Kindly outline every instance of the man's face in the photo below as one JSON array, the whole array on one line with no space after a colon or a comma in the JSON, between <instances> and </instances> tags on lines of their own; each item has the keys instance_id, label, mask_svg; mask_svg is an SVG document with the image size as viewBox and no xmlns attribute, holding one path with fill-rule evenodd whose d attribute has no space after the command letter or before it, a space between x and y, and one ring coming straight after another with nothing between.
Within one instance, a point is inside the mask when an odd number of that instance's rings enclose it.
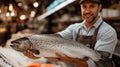
<instances>
[{"instance_id":1,"label":"man's face","mask_svg":"<svg viewBox=\"0 0 120 67\"><path fill-rule=\"evenodd\" d=\"M99 6L99 4L87 1L85 2L80 5L81 7L81 12L82 16L87 23L93 23L96 19L97 21L99 11L101 10L101 3Z\"/></svg>"}]
</instances>

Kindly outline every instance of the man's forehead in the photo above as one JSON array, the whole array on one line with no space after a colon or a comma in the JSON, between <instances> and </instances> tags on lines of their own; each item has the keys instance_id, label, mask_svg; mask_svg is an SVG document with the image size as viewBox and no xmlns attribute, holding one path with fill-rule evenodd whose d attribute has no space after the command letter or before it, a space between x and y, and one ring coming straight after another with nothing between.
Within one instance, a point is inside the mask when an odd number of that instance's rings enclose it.
<instances>
[{"instance_id":1,"label":"man's forehead","mask_svg":"<svg viewBox=\"0 0 120 67\"><path fill-rule=\"evenodd\" d=\"M79 5L86 5L84 4L89 5L87 4L92 5L96 5L97 3L89 1L86 1L83 3Z\"/></svg>"}]
</instances>

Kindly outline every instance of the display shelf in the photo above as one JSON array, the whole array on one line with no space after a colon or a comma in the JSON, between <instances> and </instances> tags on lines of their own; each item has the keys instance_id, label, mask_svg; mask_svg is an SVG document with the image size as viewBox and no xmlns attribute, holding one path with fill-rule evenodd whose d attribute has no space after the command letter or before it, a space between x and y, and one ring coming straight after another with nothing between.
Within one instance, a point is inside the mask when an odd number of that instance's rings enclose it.
<instances>
[{"instance_id":1,"label":"display shelf","mask_svg":"<svg viewBox=\"0 0 120 67\"><path fill-rule=\"evenodd\" d=\"M102 18L106 21L120 21L120 16L118 17L110 17Z\"/></svg>"},{"instance_id":2,"label":"display shelf","mask_svg":"<svg viewBox=\"0 0 120 67\"><path fill-rule=\"evenodd\" d=\"M117 21L115 22L119 21L120 23L120 16L118 17L107 17L102 19L105 21L111 21L108 23L112 23L113 21ZM83 21L81 18L80 20L74 21L69 21L71 20L67 21L63 21L63 23L65 23L69 24L79 22ZM56 22L60 23L62 22L58 21Z\"/></svg>"}]
</instances>

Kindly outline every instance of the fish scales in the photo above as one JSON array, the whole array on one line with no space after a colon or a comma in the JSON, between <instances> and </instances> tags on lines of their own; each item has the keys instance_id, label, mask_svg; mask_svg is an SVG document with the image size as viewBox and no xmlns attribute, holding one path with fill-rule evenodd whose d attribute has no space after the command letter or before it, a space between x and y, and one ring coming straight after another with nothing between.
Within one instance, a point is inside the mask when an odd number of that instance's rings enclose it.
<instances>
[{"instance_id":1,"label":"fish scales","mask_svg":"<svg viewBox=\"0 0 120 67\"><path fill-rule=\"evenodd\" d=\"M57 57L55 54L56 51L61 52L66 55L70 57L84 59L82 58L87 57L93 60L94 61L99 61L101 59L101 55L97 52L91 49L80 43L69 39L65 39L60 37L49 35L44 35L40 34L42 35L34 35L26 37L27 38L29 39L27 40L22 40L22 38L16 40L12 42L11 42L13 46L11 47L16 50L21 49L21 48L17 47L15 47L15 45L19 46L21 44L16 43L16 41L22 43L22 46L26 46L22 48L23 49L23 48L26 49L25 47L29 48L27 47L31 46L33 48L31 49L39 50L40 52L40 54L38 55L34 54L37 56L42 57ZM29 41L32 43L27 42Z\"/></svg>"},{"instance_id":2,"label":"fish scales","mask_svg":"<svg viewBox=\"0 0 120 67\"><path fill-rule=\"evenodd\" d=\"M33 35L33 36L28 37L30 41L34 44L37 44L32 47L36 48L37 46L40 46L40 44L44 44L44 46L46 46L46 49L48 47L49 50L51 48L55 49L56 46L56 48L59 47L59 48L65 48L66 47L67 50L68 46L74 46L73 48L76 48L79 47L80 48L79 44L76 44L75 43L68 40L63 40L63 38L58 38L58 37L51 37L51 36L47 36L46 34L45 36ZM68 45L64 45L64 44L66 44L66 41ZM58 46L57 44L59 44ZM39 40L41 40L39 41ZM71 45L71 44L73 44ZM41 39L42 38L42 39ZM64 46L63 45L64 45ZM75 45L75 46L74 46ZM71 48L71 47L70 48Z\"/></svg>"}]
</instances>

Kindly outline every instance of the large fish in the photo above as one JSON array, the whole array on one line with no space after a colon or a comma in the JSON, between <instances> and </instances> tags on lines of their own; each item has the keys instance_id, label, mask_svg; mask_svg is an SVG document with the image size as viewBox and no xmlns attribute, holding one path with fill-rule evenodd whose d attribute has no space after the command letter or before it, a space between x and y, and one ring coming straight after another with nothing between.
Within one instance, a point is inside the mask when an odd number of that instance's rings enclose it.
<instances>
[{"instance_id":1,"label":"large fish","mask_svg":"<svg viewBox=\"0 0 120 67\"><path fill-rule=\"evenodd\" d=\"M18 51L24 52L23 51L29 50L33 51L33 52L36 56L43 57L57 57L55 53L56 52L61 52L66 55L73 58L77 58L84 59L86 57L92 59L98 66L99 67L104 67L100 64L100 60L103 58L101 58L101 54L100 54L96 51L93 50L78 42L68 39L64 39L64 38L51 35L44 35L46 34L42 35L44 34L39 35L35 34L37 35L33 35L26 37L25 37L12 41L10 46L14 49Z\"/></svg>"}]
</instances>

